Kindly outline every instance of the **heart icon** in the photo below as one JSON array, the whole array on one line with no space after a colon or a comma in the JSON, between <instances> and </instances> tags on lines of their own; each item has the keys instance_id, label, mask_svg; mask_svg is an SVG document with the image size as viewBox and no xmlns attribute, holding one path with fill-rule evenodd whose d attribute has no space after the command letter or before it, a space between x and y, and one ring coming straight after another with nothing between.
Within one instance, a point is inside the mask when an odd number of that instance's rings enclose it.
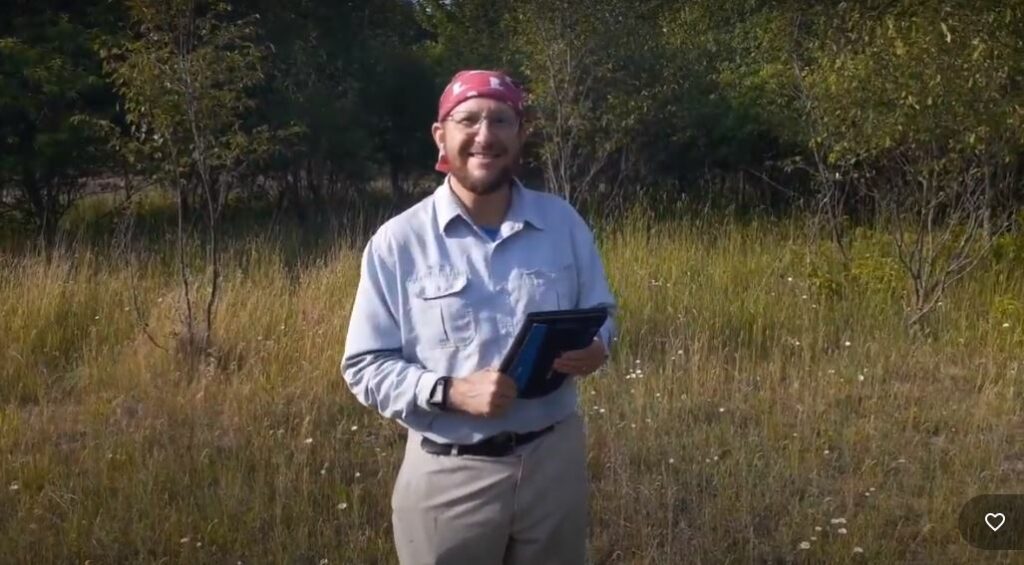
<instances>
[{"instance_id":1,"label":"heart icon","mask_svg":"<svg viewBox=\"0 0 1024 565\"><path fill-rule=\"evenodd\" d=\"M998 531L1002 527L1006 520L1004 513L987 513L985 516L985 522L993 532Z\"/></svg>"}]
</instances>

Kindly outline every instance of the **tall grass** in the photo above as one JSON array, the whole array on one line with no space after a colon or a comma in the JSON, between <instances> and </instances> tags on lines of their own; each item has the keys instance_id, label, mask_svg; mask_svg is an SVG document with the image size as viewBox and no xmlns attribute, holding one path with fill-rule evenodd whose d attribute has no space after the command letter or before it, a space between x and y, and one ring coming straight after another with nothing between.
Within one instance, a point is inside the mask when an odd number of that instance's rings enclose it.
<instances>
[{"instance_id":1,"label":"tall grass","mask_svg":"<svg viewBox=\"0 0 1024 565\"><path fill-rule=\"evenodd\" d=\"M1024 491L1024 279L1018 265L988 262L950 292L922 335L910 335L903 326L898 283L885 283L886 255L875 247L856 250L860 274L842 273L829 249L807 240L797 222L699 220L653 222L636 215L599 231L602 253L620 305L620 338L609 367L581 384L581 410L587 418L592 482L591 554L596 563L974 563L986 558L1009 564L1011 554L986 555L963 544L955 528L959 507L976 493ZM143 336L142 322L160 345L173 341L179 296L170 243L124 252L81 244L47 257L25 250L5 255L0 274L0 561L15 563L392 563L389 498L403 440L401 428L356 404L339 377L338 366L358 271L360 246L322 244L305 256L302 245L278 232L235 242L228 251L216 334L217 358L194 372Z\"/></svg>"}]
</instances>

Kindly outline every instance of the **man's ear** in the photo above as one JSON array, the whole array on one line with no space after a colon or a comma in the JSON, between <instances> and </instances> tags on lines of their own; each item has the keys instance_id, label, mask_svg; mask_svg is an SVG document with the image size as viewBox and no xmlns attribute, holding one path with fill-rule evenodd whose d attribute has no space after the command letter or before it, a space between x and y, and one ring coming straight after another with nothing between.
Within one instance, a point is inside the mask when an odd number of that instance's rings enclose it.
<instances>
[{"instance_id":1,"label":"man's ear","mask_svg":"<svg viewBox=\"0 0 1024 565\"><path fill-rule=\"evenodd\" d=\"M432 125L431 132L432 136L439 151L444 152L444 130L443 126L439 123L435 123Z\"/></svg>"}]
</instances>

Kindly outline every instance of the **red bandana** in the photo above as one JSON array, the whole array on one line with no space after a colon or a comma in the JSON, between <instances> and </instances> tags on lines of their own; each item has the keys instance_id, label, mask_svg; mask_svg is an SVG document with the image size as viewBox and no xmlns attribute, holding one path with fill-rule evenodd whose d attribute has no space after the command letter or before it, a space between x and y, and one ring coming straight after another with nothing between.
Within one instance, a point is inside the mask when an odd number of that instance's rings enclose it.
<instances>
[{"instance_id":1,"label":"red bandana","mask_svg":"<svg viewBox=\"0 0 1024 565\"><path fill-rule=\"evenodd\" d=\"M442 94L439 102L437 122L441 122L461 103L471 98L478 97L490 98L508 104L522 119L525 94L519 84L501 72L482 70L468 70L457 73ZM443 173L449 172L449 166L447 158L440 153L435 169Z\"/></svg>"}]
</instances>

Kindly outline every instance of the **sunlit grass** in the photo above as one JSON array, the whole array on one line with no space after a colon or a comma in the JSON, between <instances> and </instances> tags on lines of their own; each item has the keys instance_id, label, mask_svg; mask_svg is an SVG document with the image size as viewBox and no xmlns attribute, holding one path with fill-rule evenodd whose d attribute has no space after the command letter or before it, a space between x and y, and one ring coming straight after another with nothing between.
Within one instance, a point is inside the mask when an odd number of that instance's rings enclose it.
<instances>
[{"instance_id":1,"label":"sunlit grass","mask_svg":"<svg viewBox=\"0 0 1024 565\"><path fill-rule=\"evenodd\" d=\"M799 225L700 220L651 225L635 218L600 232L600 245L621 309L620 338L610 366L581 386L581 409L588 422L592 479L592 554L596 563L863 562L975 563L983 556L962 544L954 524L959 507L975 493L1024 491L1024 307L1024 277L1016 265L985 263L947 296L921 336L904 330L898 288L839 273L829 247L808 242ZM140 329L144 322L158 345L171 349L181 310L171 247L125 252L80 245L48 258L28 252L0 257L0 552L4 562L329 563L392 563L389 498L403 439L400 428L356 404L339 377L338 367L358 272L359 246L324 246L306 258L284 236L269 234L230 246L214 338L218 355L195 371L151 342Z\"/></svg>"}]
</instances>

